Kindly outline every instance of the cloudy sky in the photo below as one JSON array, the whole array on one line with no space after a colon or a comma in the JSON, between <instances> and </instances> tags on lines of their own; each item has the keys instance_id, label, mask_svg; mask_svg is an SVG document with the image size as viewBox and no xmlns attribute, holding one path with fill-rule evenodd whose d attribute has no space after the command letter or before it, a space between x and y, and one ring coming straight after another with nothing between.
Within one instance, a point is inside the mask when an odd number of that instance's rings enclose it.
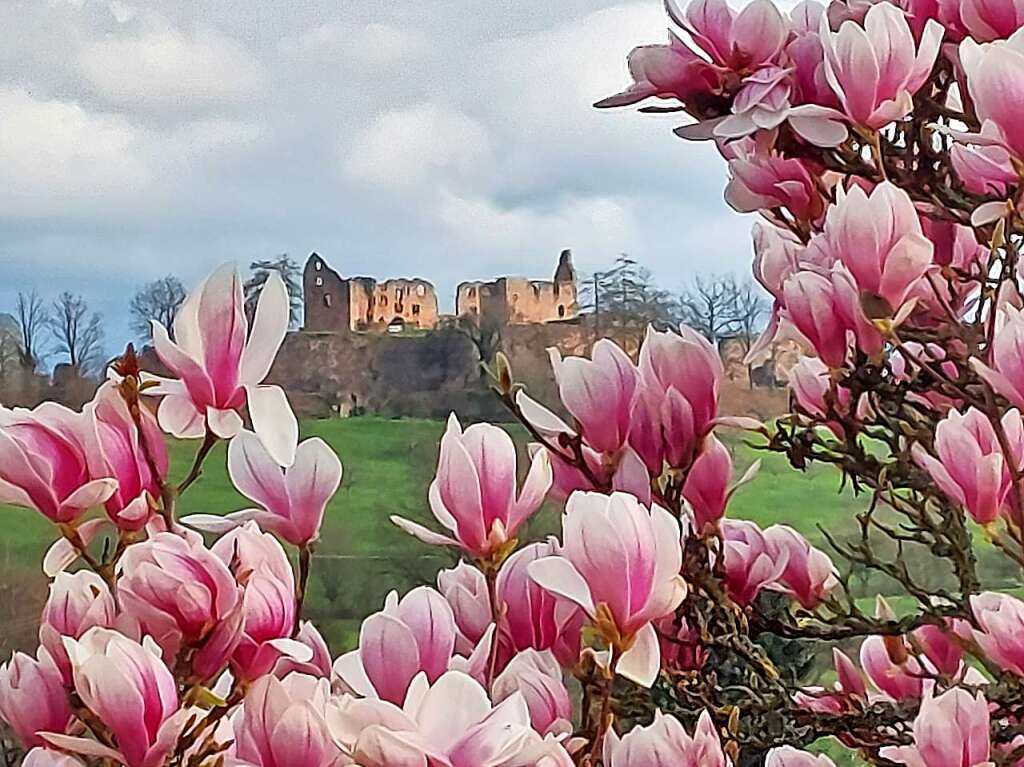
<instances>
[{"instance_id":1,"label":"cloudy sky","mask_svg":"<svg viewBox=\"0 0 1024 767\"><path fill-rule=\"evenodd\" d=\"M33 287L48 296L66 288L86 295L108 320L108 346L114 351L128 335L127 300L139 284L172 272L190 284L224 260L248 261L287 252L301 261L314 249L345 275L424 276L437 284L443 310L451 310L457 281L506 274L548 276L561 248L572 247L580 270L601 269L624 251L650 266L668 287L677 287L696 271L747 270L750 222L727 211L721 198L725 168L708 147L682 143L669 133L673 123L625 111L597 113L589 104L626 84L625 54L634 43L664 40L666 23L659 0L269 0L3 0L0 11L5 43L0 48L0 311L12 309L16 291Z\"/></svg>"}]
</instances>

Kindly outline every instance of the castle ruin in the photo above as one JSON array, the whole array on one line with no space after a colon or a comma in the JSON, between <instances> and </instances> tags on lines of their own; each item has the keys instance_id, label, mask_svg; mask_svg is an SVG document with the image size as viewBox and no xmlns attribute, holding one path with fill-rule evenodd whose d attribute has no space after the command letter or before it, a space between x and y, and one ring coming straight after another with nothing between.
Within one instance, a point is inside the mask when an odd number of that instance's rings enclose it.
<instances>
[{"instance_id":1,"label":"castle ruin","mask_svg":"<svg viewBox=\"0 0 1024 767\"><path fill-rule=\"evenodd\" d=\"M420 279L391 279L380 282L368 277L343 278L314 251L306 262L303 280L305 317L304 330L314 332L362 331L375 332L435 329L441 321L435 288L430 282ZM539 324L570 320L578 317L576 277L569 250L561 252L553 280L531 280L519 277L501 277L489 282L464 282L458 286L456 298L456 316L492 326Z\"/></svg>"}]
</instances>

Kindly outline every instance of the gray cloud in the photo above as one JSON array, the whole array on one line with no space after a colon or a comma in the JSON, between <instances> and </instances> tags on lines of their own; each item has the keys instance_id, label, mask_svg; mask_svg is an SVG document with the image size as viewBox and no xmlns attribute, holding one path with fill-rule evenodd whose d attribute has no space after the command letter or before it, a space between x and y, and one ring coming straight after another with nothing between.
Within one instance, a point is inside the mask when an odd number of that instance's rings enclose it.
<instances>
[{"instance_id":1,"label":"gray cloud","mask_svg":"<svg viewBox=\"0 0 1024 767\"><path fill-rule=\"evenodd\" d=\"M345 274L421 275L437 283L446 310L458 280L507 273L547 275L560 248L573 247L581 270L601 269L621 251L635 255L672 288L697 271L748 268L749 225L723 206L724 167L710 147L682 144L670 134L672 120L594 111L589 104L626 82L625 54L633 44L663 40L666 21L658 0L613 3L605 0L394 0L274 2L149 0L11 0L0 5L0 23L8 32L0 63L0 310L11 306L18 289L82 291L109 317L112 350L127 334L127 299L138 284L171 271L191 282L225 259L242 262L287 251L300 259L315 248Z\"/></svg>"}]
</instances>

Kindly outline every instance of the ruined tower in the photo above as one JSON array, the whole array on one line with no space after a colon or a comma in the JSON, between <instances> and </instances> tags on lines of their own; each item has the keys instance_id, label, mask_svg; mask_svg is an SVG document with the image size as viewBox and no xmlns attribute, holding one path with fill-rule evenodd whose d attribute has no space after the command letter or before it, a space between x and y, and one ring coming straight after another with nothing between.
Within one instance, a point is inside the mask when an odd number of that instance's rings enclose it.
<instances>
[{"instance_id":1,"label":"ruined tower","mask_svg":"<svg viewBox=\"0 0 1024 767\"><path fill-rule=\"evenodd\" d=\"M503 277L487 282L467 282L460 284L457 291L456 312L458 316L472 318L484 324L526 324L554 322L573 319L578 316L576 278L570 250L562 250L553 280L531 280L520 277Z\"/></svg>"}]
</instances>

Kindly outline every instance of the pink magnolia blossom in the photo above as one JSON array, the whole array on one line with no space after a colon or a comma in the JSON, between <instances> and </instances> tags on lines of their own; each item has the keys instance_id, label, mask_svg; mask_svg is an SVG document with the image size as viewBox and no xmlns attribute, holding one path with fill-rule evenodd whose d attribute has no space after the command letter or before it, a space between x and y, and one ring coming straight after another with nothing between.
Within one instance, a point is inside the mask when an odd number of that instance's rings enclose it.
<instances>
[{"instance_id":1,"label":"pink magnolia blossom","mask_svg":"<svg viewBox=\"0 0 1024 767\"><path fill-rule=\"evenodd\" d=\"M724 72L721 68L711 64L696 54L674 34L670 32L668 45L647 45L634 48L628 56L627 63L633 83L621 92L601 100L594 105L599 109L632 105L651 97L662 99L675 99L698 111L703 111L704 103L722 93L724 86Z\"/></svg>"},{"instance_id":2,"label":"pink magnolia blossom","mask_svg":"<svg viewBox=\"0 0 1024 767\"><path fill-rule=\"evenodd\" d=\"M885 637L877 636L870 636L861 644L860 655L861 666L868 678L877 689L886 696L897 701L920 698L924 689L925 671L917 659L907 653L900 663L894 661ZM902 639L896 637L895 641L903 643Z\"/></svg>"},{"instance_id":3,"label":"pink magnolia blossom","mask_svg":"<svg viewBox=\"0 0 1024 767\"><path fill-rule=\"evenodd\" d=\"M485 559L499 552L516 533L521 524L540 507L552 483L551 467L546 451L537 451L533 456L528 474L517 497L516 492L517 459L515 446L510 436L500 428L487 424L474 424L464 431L453 413L441 442L437 474L430 487L429 498L432 514L452 535L437 534L418 524L397 516L390 517L396 525L428 544L458 546L474 557Z\"/></svg>"},{"instance_id":4,"label":"pink magnolia blossom","mask_svg":"<svg viewBox=\"0 0 1024 767\"><path fill-rule=\"evenodd\" d=\"M845 265L860 295L881 299L891 318L903 305L915 286L933 263L934 245L924 236L919 215L906 191L884 181L868 194L859 186L853 186L827 214L823 234L813 240L810 247L816 251L810 258Z\"/></svg>"},{"instance_id":5,"label":"pink magnolia blossom","mask_svg":"<svg viewBox=\"0 0 1024 767\"><path fill-rule=\"evenodd\" d=\"M884 758L913 767L980 767L991 764L990 719L988 704L981 692L973 693L961 688L953 688L934 698L931 690L926 692L913 725L914 745L883 748L881 754Z\"/></svg>"},{"instance_id":6,"label":"pink magnolia blossom","mask_svg":"<svg viewBox=\"0 0 1024 767\"><path fill-rule=\"evenodd\" d=\"M581 630L585 617L581 609L571 602L558 598L540 586L529 574L531 564L546 557L558 555L559 549L555 541L529 544L511 556L502 566L496 579L496 594L504 614L500 636L516 652L530 649L551 650L562 665L571 667L578 661L581 647Z\"/></svg>"},{"instance_id":7,"label":"pink magnolia blossom","mask_svg":"<svg viewBox=\"0 0 1024 767\"><path fill-rule=\"evenodd\" d=\"M448 671L430 686L423 675L417 677L402 708L382 701L339 700L332 725L332 734L361 767L395 767L399 765L438 765L444 767L526 767L572 767L572 761L559 743L552 738L544 739L531 727L529 709L521 693L516 692L494 707L481 683L459 671Z\"/></svg>"},{"instance_id":8,"label":"pink magnolia blossom","mask_svg":"<svg viewBox=\"0 0 1024 767\"><path fill-rule=\"evenodd\" d=\"M818 687L804 688L795 695L795 699L801 706L810 710L824 713L837 714L857 709L865 703L868 698L865 680L861 672L853 661L843 652L837 648L833 648L833 659L837 680L830 689Z\"/></svg>"},{"instance_id":9,"label":"pink magnolia blossom","mask_svg":"<svg viewBox=\"0 0 1024 767\"><path fill-rule=\"evenodd\" d=\"M914 630L910 637L911 643L928 661L938 672L950 677L954 676L961 671L964 654L964 649L953 637L959 627L964 626L963 621L951 621L947 626L925 625Z\"/></svg>"},{"instance_id":10,"label":"pink magnolia blossom","mask_svg":"<svg viewBox=\"0 0 1024 767\"><path fill-rule=\"evenodd\" d=\"M970 134L959 137L964 143L1002 146L1019 159L1024 157L1024 127L1019 119L1019 106L1024 80L1024 34L1018 31L1009 40L980 45L972 38L964 40L959 49L959 56L966 77L967 87L983 130L978 134Z\"/></svg>"},{"instance_id":11,"label":"pink magnolia blossom","mask_svg":"<svg viewBox=\"0 0 1024 767\"><path fill-rule=\"evenodd\" d=\"M222 516L202 514L183 517L183 523L204 531L222 531L248 520L254 520L264 529L276 533L287 542L297 546L305 546L317 540L328 503L339 487L342 475L342 466L335 452L320 438L310 438L300 443L295 452L293 464L283 469L255 433L243 429L231 442L228 449L228 470L234 486L243 495L258 504L260 508L235 512Z\"/></svg>"},{"instance_id":12,"label":"pink magnolia blossom","mask_svg":"<svg viewBox=\"0 0 1024 767\"><path fill-rule=\"evenodd\" d=\"M309 646L291 639L295 621L295 585L293 573L284 549L271 534L260 531L254 522L250 521L226 533L211 548L212 552L233 570L236 578L243 586L242 611L244 618L241 638L231 658L231 670L242 679L253 680L270 672L283 655L303 663L312 659Z\"/></svg>"},{"instance_id":13,"label":"pink magnolia blossom","mask_svg":"<svg viewBox=\"0 0 1024 767\"><path fill-rule=\"evenodd\" d=\"M817 755L788 746L771 749L766 756L765 767L835 767L834 763L827 755Z\"/></svg>"},{"instance_id":14,"label":"pink magnolia blossom","mask_svg":"<svg viewBox=\"0 0 1024 767\"><path fill-rule=\"evenodd\" d=\"M825 201L814 176L803 161L793 158L787 158L769 150L760 149L753 143L734 142L731 146L728 166L731 179L725 193L726 202L737 211L746 213L775 208L786 208L799 220L809 224L818 221L825 212Z\"/></svg>"},{"instance_id":15,"label":"pink magnolia blossom","mask_svg":"<svg viewBox=\"0 0 1024 767\"><path fill-rule=\"evenodd\" d=\"M959 0L959 19L970 36L978 42L987 42L1010 37L1024 25L1024 3L1019 0Z\"/></svg>"},{"instance_id":16,"label":"pink magnolia blossom","mask_svg":"<svg viewBox=\"0 0 1024 767\"><path fill-rule=\"evenodd\" d=\"M828 555L809 544L807 540L794 529L785 525L774 525L764 530L764 536L775 560L786 562L785 568L775 584L770 584L768 588L780 590L792 596L806 609L812 610L818 607L839 583L836 569Z\"/></svg>"},{"instance_id":17,"label":"pink magnolia blossom","mask_svg":"<svg viewBox=\"0 0 1024 767\"><path fill-rule=\"evenodd\" d=\"M181 650L188 647L192 675L198 680L211 679L224 667L242 637L242 591L226 564L204 546L201 540L190 541L173 533L164 532L127 548L118 564L117 596L123 612L138 622L143 634L151 636L163 650L166 661L172 665Z\"/></svg>"},{"instance_id":18,"label":"pink magnolia blossom","mask_svg":"<svg viewBox=\"0 0 1024 767\"><path fill-rule=\"evenodd\" d=\"M919 443L915 443L912 449L913 456L918 465L925 469L943 492L962 506L978 524L989 524L996 520L1012 488L1011 465L1018 468L1024 455L1024 425L1017 410L1007 410L1002 419L1002 424L1014 453L1011 463L1003 453L992 424L982 412L972 407L963 414L953 410L936 426L934 448L937 457L933 456Z\"/></svg>"},{"instance_id":19,"label":"pink magnolia blossom","mask_svg":"<svg viewBox=\"0 0 1024 767\"><path fill-rule=\"evenodd\" d=\"M604 746L604 764L608 767L650 767L657 764L671 765L681 767L728 767L732 764L723 752L717 730L707 711L702 712L691 737L677 718L656 711L653 723L647 727L637 726L620 738L613 730L608 733Z\"/></svg>"},{"instance_id":20,"label":"pink magnolia blossom","mask_svg":"<svg viewBox=\"0 0 1024 767\"><path fill-rule=\"evenodd\" d=\"M723 369L720 355L705 338L690 328L683 326L677 332L669 331L661 332L649 326L639 356L639 369L642 382L640 410L645 409L651 425L631 437L633 446L652 471L660 475L661 466L653 467L648 459L659 452L671 468L684 468L692 462L694 452L700 440L711 429L718 414L718 395ZM661 442L660 452L649 443Z\"/></svg>"},{"instance_id":21,"label":"pink magnolia blossom","mask_svg":"<svg viewBox=\"0 0 1024 767\"><path fill-rule=\"evenodd\" d=\"M558 385L562 403L580 426L580 432L588 445L598 452L614 453L624 445L629 435L632 411L636 401L638 385L638 373L633 363L621 348L608 339L601 339L594 344L590 360L574 356L563 359L556 349L549 349L555 379Z\"/></svg>"},{"instance_id":22,"label":"pink magnolia blossom","mask_svg":"<svg viewBox=\"0 0 1024 767\"><path fill-rule=\"evenodd\" d=\"M703 447L687 474L683 489L683 496L689 505L692 512L696 530L701 533L707 526L716 524L723 516L731 493L729 485L732 475L733 466L729 451L721 441L712 434L707 437Z\"/></svg>"},{"instance_id":23,"label":"pink magnolia blossom","mask_svg":"<svg viewBox=\"0 0 1024 767\"><path fill-rule=\"evenodd\" d=\"M403 705L412 680L422 672L431 684L448 670L454 653L457 631L451 607L437 591L426 587L418 587L399 599L397 592L388 593L383 610L364 619L360 632L358 649L341 656L335 664L335 671L348 688L365 697L379 698L399 706Z\"/></svg>"},{"instance_id":24,"label":"pink magnolia blossom","mask_svg":"<svg viewBox=\"0 0 1024 767\"><path fill-rule=\"evenodd\" d=\"M110 476L95 478L89 471L86 417L55 403L47 402L32 410L0 408L0 503L8 503L35 509L55 523L74 523L90 508L108 500L117 491L117 480Z\"/></svg>"},{"instance_id":25,"label":"pink magnolia blossom","mask_svg":"<svg viewBox=\"0 0 1024 767\"><path fill-rule=\"evenodd\" d=\"M762 66L776 62L787 40L789 32L786 20L771 0L754 0L737 13L723 0L693 0L682 14L671 0L666 7L674 21L689 32L698 46L707 53L715 64L737 72L754 70Z\"/></svg>"},{"instance_id":26,"label":"pink magnolia blossom","mask_svg":"<svg viewBox=\"0 0 1024 767\"><path fill-rule=\"evenodd\" d=\"M73 669L74 689L84 705L98 718L114 737L116 750L89 739L49 733L44 737L53 745L77 753L111 759L128 767L160 767L174 748L189 715L187 709L179 709L178 690L174 676L161 660L158 649L152 645L144 646L115 631L98 627L89 630L80 640L66 639L66 645Z\"/></svg>"},{"instance_id":27,"label":"pink magnolia blossom","mask_svg":"<svg viewBox=\"0 0 1024 767\"><path fill-rule=\"evenodd\" d=\"M6 722L19 740L27 748L45 745L45 740L37 734L44 731L64 733L72 719L72 712L61 674L45 649L40 648L36 658L20 652L13 653L10 661L0 666L0 719Z\"/></svg>"},{"instance_id":28,"label":"pink magnolia blossom","mask_svg":"<svg viewBox=\"0 0 1024 767\"><path fill-rule=\"evenodd\" d=\"M569 498L563 520L563 545L560 554L539 559L529 565L529 574L533 580L553 594L578 604L621 653L617 672L639 684L650 686L658 676L660 660L657 636L651 622L673 612L685 597L686 584L679 574L682 560L680 524L666 511L655 504L648 510L632 496L621 493L609 495L578 492Z\"/></svg>"},{"instance_id":29,"label":"pink magnolia blossom","mask_svg":"<svg viewBox=\"0 0 1024 767\"><path fill-rule=\"evenodd\" d=\"M452 609L458 633L456 641L456 650L462 654L468 655L484 636L493 621L493 612L486 577L479 569L461 560L456 568L440 570L437 577L438 589ZM518 555L513 555L503 566L503 570L509 567L509 563Z\"/></svg>"},{"instance_id":30,"label":"pink magnolia blossom","mask_svg":"<svg viewBox=\"0 0 1024 767\"><path fill-rule=\"evenodd\" d=\"M161 427L178 438L200 438L208 431L221 438L233 438L243 426L238 410L247 405L253 428L276 461L283 466L291 465L297 440L297 423L281 387L263 384L288 328L290 307L286 287L278 274L272 271L261 291L251 331L244 307L241 279L233 265L224 265L210 276L185 299L174 320L174 341L160 323L153 321L153 343L156 354L178 380L158 379L159 383L146 393L164 396L157 413Z\"/></svg>"},{"instance_id":31,"label":"pink magnolia blossom","mask_svg":"<svg viewBox=\"0 0 1024 767\"><path fill-rule=\"evenodd\" d=\"M530 649L516 655L494 681L492 696L496 704L502 702L517 692L521 694L529 710L531 725L539 734L569 735L572 731L572 704L563 680L560 665L549 652L540 652Z\"/></svg>"},{"instance_id":32,"label":"pink magnolia blossom","mask_svg":"<svg viewBox=\"0 0 1024 767\"><path fill-rule=\"evenodd\" d=\"M977 371L996 392L1009 400L1011 404L1018 408L1024 407L1024 312L1011 304L1004 304L999 310L996 320L996 328L987 364L973 357L971 363Z\"/></svg>"},{"instance_id":33,"label":"pink magnolia blossom","mask_svg":"<svg viewBox=\"0 0 1024 767\"><path fill-rule=\"evenodd\" d=\"M86 406L85 412L90 429L88 435L88 464L93 477L114 477L117 482L117 489L105 503L107 514L119 529L133 531L142 530L150 516L154 501L160 497L160 480L166 477L169 463L166 445L155 418L147 408L140 408L141 433L130 412L126 403L112 382L108 381L101 386L92 402ZM158 473L155 477L143 448L143 440Z\"/></svg>"},{"instance_id":34,"label":"pink magnolia blossom","mask_svg":"<svg viewBox=\"0 0 1024 767\"><path fill-rule=\"evenodd\" d=\"M981 629L973 631L973 637L988 658L1000 667L1024 678L1024 602L1010 595L993 592L986 592L971 597L971 609Z\"/></svg>"},{"instance_id":35,"label":"pink magnolia blossom","mask_svg":"<svg viewBox=\"0 0 1024 767\"><path fill-rule=\"evenodd\" d=\"M292 672L283 681L267 675L254 683L232 723L237 758L257 767L331 767L342 764L342 753L331 737L325 717L330 691L327 680Z\"/></svg>"},{"instance_id":36,"label":"pink magnolia blossom","mask_svg":"<svg viewBox=\"0 0 1024 767\"><path fill-rule=\"evenodd\" d=\"M283 679L293 672L319 678L331 679L333 671L333 664L329 648L323 636L314 624L309 621L302 621L298 632L294 637L297 642L307 647L312 655L308 661L301 662L290 656L282 656L275 665L272 672L278 679Z\"/></svg>"},{"instance_id":37,"label":"pink magnolia blossom","mask_svg":"<svg viewBox=\"0 0 1024 767\"><path fill-rule=\"evenodd\" d=\"M832 32L826 19L822 18L820 35L825 53L825 74L841 103L843 110L852 123L865 128L876 130L906 116L913 109L913 96L928 78L937 57L944 32L943 27L934 20L929 20L924 28L920 44L916 44L909 24L902 10L893 4L882 2L869 8L862 24L852 20L843 21L837 32Z\"/></svg>"},{"instance_id":38,"label":"pink magnolia blossom","mask_svg":"<svg viewBox=\"0 0 1024 767\"><path fill-rule=\"evenodd\" d=\"M785 548L773 548L762 531L754 522L726 519L721 522L725 584L731 598L741 605L748 605L754 601L762 589L776 582L786 570L789 553Z\"/></svg>"},{"instance_id":39,"label":"pink magnolia blossom","mask_svg":"<svg viewBox=\"0 0 1024 767\"><path fill-rule=\"evenodd\" d=\"M74 573L59 572L53 581L40 618L39 640L61 671L66 683L70 684L72 680L71 665L64 643L64 638L79 639L90 629L97 627L109 628L113 626L116 616L116 606L106 582L97 574L88 570L81 570Z\"/></svg>"},{"instance_id":40,"label":"pink magnolia blossom","mask_svg":"<svg viewBox=\"0 0 1024 767\"><path fill-rule=\"evenodd\" d=\"M848 415L851 395L849 391L842 387L833 385L827 366L817 357L802 356L797 363L787 373L791 392L798 408L810 417L824 420L826 424L838 437L843 438L843 429L841 424L828 418L834 414Z\"/></svg>"},{"instance_id":41,"label":"pink magnolia blossom","mask_svg":"<svg viewBox=\"0 0 1024 767\"><path fill-rule=\"evenodd\" d=\"M1008 191L1008 185L1016 184L1019 180L1019 175L1015 170L1010 152L999 144L991 145L973 146L957 143L950 148L950 160L954 170L967 190L976 194L1006 198ZM993 123L988 123L982 131L999 140Z\"/></svg>"},{"instance_id":42,"label":"pink magnolia blossom","mask_svg":"<svg viewBox=\"0 0 1024 767\"><path fill-rule=\"evenodd\" d=\"M788 278L783 286L784 317L811 345L823 363L830 368L841 368L845 362L850 348L849 328L843 320L843 309L834 283L827 277L812 271L801 271Z\"/></svg>"}]
</instances>

